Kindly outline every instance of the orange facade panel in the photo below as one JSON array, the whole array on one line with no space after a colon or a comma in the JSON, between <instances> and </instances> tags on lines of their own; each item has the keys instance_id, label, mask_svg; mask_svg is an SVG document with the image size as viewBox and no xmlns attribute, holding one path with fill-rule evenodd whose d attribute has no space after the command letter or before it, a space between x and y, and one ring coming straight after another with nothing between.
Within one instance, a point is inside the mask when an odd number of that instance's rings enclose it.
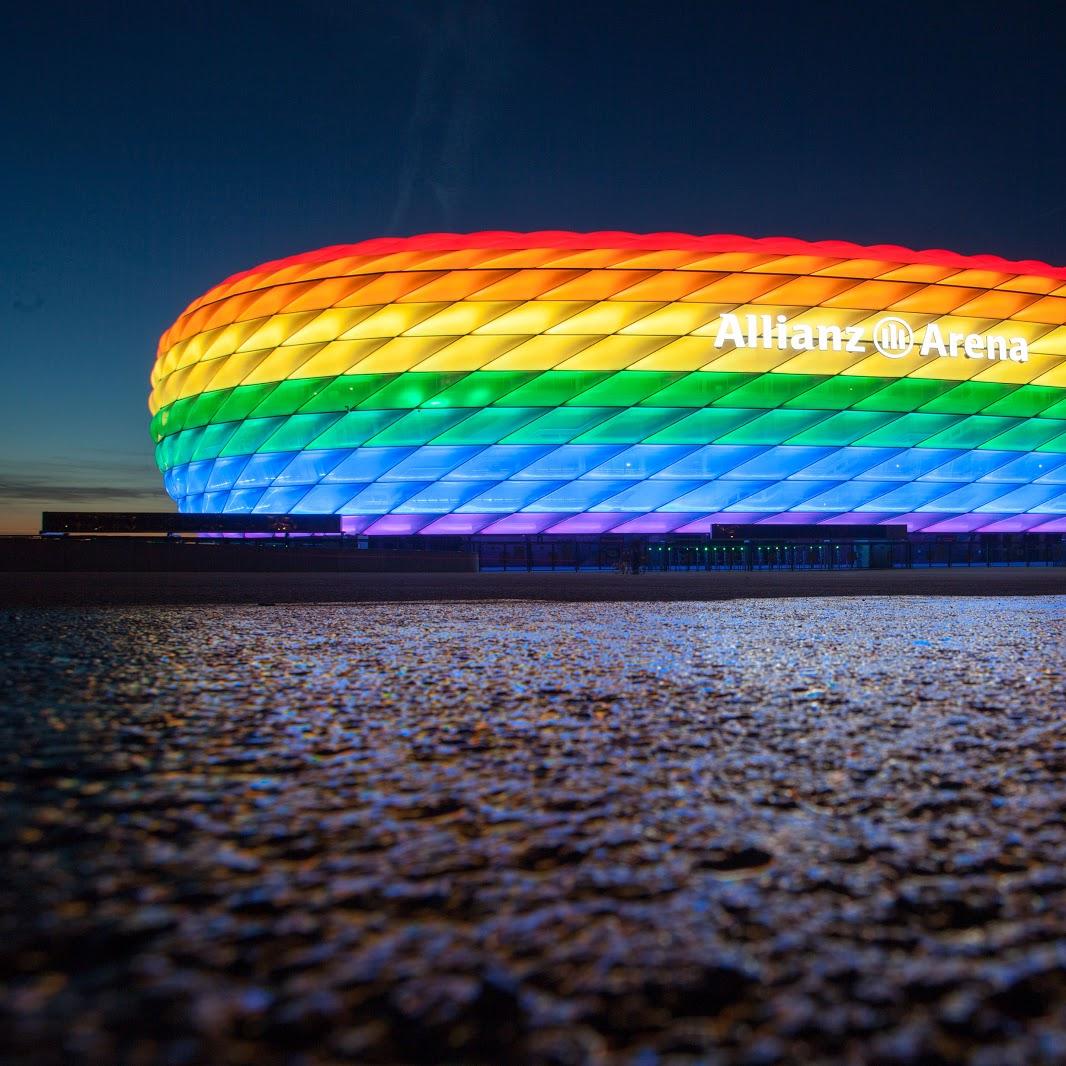
<instances>
[{"instance_id":1,"label":"orange facade panel","mask_svg":"<svg viewBox=\"0 0 1066 1066\"><path fill-rule=\"evenodd\" d=\"M892 310L911 312L922 314L947 314L974 298L974 292L970 289L940 284L935 284L921 288L902 298L892 306Z\"/></svg>"},{"instance_id":2,"label":"orange facade panel","mask_svg":"<svg viewBox=\"0 0 1066 1066\"><path fill-rule=\"evenodd\" d=\"M536 299L548 291L570 280L580 276L582 271L545 268L531 268L519 270L502 279L483 288L478 293L478 299L495 300L519 300L524 301Z\"/></svg>"},{"instance_id":3,"label":"orange facade panel","mask_svg":"<svg viewBox=\"0 0 1066 1066\"><path fill-rule=\"evenodd\" d=\"M1030 304L1013 316L1023 321L1038 322L1059 325L1066 323L1066 297L1048 296Z\"/></svg>"},{"instance_id":4,"label":"orange facade panel","mask_svg":"<svg viewBox=\"0 0 1066 1066\"><path fill-rule=\"evenodd\" d=\"M414 300L421 301L456 301L468 299L491 285L512 275L513 271L503 270L469 269L457 270L453 269L443 274L427 274L426 284L399 298L399 302Z\"/></svg>"},{"instance_id":5,"label":"orange facade panel","mask_svg":"<svg viewBox=\"0 0 1066 1066\"><path fill-rule=\"evenodd\" d=\"M645 279L616 294L618 298L629 300L677 301L727 275L720 273L672 270L663 270Z\"/></svg>"},{"instance_id":6,"label":"orange facade panel","mask_svg":"<svg viewBox=\"0 0 1066 1066\"><path fill-rule=\"evenodd\" d=\"M685 300L712 303L732 303L739 304L749 302L790 280L787 276L779 275L733 273L684 297Z\"/></svg>"},{"instance_id":7,"label":"orange facade panel","mask_svg":"<svg viewBox=\"0 0 1066 1066\"><path fill-rule=\"evenodd\" d=\"M895 304L913 294L921 288L919 284L895 281L869 280L851 287L839 295L830 298L824 301L827 306L860 309L879 310Z\"/></svg>"},{"instance_id":8,"label":"orange facade panel","mask_svg":"<svg viewBox=\"0 0 1066 1066\"><path fill-rule=\"evenodd\" d=\"M653 276L653 272L618 269L593 269L585 272L577 277L567 281L545 293L545 298L563 300L601 300L608 299L623 290Z\"/></svg>"}]
</instances>

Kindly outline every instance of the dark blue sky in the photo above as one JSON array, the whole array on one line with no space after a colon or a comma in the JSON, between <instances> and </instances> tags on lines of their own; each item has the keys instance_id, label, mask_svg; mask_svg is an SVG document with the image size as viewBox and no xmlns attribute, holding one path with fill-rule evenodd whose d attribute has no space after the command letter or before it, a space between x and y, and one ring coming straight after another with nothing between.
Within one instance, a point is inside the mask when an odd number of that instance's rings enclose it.
<instances>
[{"instance_id":1,"label":"dark blue sky","mask_svg":"<svg viewBox=\"0 0 1066 1066\"><path fill-rule=\"evenodd\" d=\"M145 398L157 338L190 299L237 269L321 245L430 230L598 228L834 238L1066 262L1066 9L1057 3L728 3L525 2L120 4L98 3L37 3L6 14L2 39L0 137L0 529L33 527L42 507L154 509L167 506L152 459Z\"/></svg>"}]
</instances>

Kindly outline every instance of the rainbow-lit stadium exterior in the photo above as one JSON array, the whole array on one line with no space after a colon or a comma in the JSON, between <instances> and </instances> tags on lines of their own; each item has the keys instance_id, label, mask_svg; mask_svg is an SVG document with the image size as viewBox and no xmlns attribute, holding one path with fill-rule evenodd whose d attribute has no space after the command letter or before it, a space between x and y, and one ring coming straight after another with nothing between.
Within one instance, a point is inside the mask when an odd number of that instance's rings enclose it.
<instances>
[{"instance_id":1,"label":"rainbow-lit stadium exterior","mask_svg":"<svg viewBox=\"0 0 1066 1066\"><path fill-rule=\"evenodd\" d=\"M539 232L430 235L332 247L270 263L230 278L193 303L162 337L152 377L152 432L167 491L185 512L341 514L345 530L370 534L699 533L716 523L906 524L912 532L1066 532L1066 270L1037 262L832 242L661 234Z\"/></svg>"}]
</instances>

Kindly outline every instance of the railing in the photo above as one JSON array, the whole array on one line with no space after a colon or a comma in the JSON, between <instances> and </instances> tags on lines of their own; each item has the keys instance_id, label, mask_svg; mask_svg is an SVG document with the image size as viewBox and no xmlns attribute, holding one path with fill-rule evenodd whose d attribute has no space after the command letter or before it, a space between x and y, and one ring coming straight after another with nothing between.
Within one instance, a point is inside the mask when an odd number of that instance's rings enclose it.
<instances>
[{"instance_id":1,"label":"railing","mask_svg":"<svg viewBox=\"0 0 1066 1066\"><path fill-rule=\"evenodd\" d=\"M480 569L486 571L589 571L632 570L635 565L646 571L721 571L1066 566L1066 537L1059 535L972 535L928 537L917 535L902 539L723 540L697 535L550 537L386 537L297 535L237 540L229 536L194 538L101 537L81 536L0 538L0 569L208 569L261 570Z\"/></svg>"},{"instance_id":2,"label":"railing","mask_svg":"<svg viewBox=\"0 0 1066 1066\"><path fill-rule=\"evenodd\" d=\"M700 544L648 543L632 546L592 541L530 541L474 542L482 571L631 570L635 562L644 571L790 570L877 569L994 566L1066 566L1066 544L1062 541L1036 542L1029 540L998 542L967 540L954 542L890 541L834 541L774 544L707 541Z\"/></svg>"}]
</instances>

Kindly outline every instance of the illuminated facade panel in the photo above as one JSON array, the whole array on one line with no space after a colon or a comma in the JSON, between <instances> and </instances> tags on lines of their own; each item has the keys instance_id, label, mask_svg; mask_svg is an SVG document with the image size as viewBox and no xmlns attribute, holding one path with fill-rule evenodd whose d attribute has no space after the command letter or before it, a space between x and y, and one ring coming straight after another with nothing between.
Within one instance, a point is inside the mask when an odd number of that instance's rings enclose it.
<instances>
[{"instance_id":1,"label":"illuminated facade panel","mask_svg":"<svg viewBox=\"0 0 1066 1066\"><path fill-rule=\"evenodd\" d=\"M1066 531L1066 270L1035 262L786 239L542 232L433 235L338 246L273 262L230 278L191 304L162 338L151 380L152 433L166 489L185 513L340 514L346 529L374 534L701 532L715 522L900 523L924 531Z\"/></svg>"}]
</instances>

